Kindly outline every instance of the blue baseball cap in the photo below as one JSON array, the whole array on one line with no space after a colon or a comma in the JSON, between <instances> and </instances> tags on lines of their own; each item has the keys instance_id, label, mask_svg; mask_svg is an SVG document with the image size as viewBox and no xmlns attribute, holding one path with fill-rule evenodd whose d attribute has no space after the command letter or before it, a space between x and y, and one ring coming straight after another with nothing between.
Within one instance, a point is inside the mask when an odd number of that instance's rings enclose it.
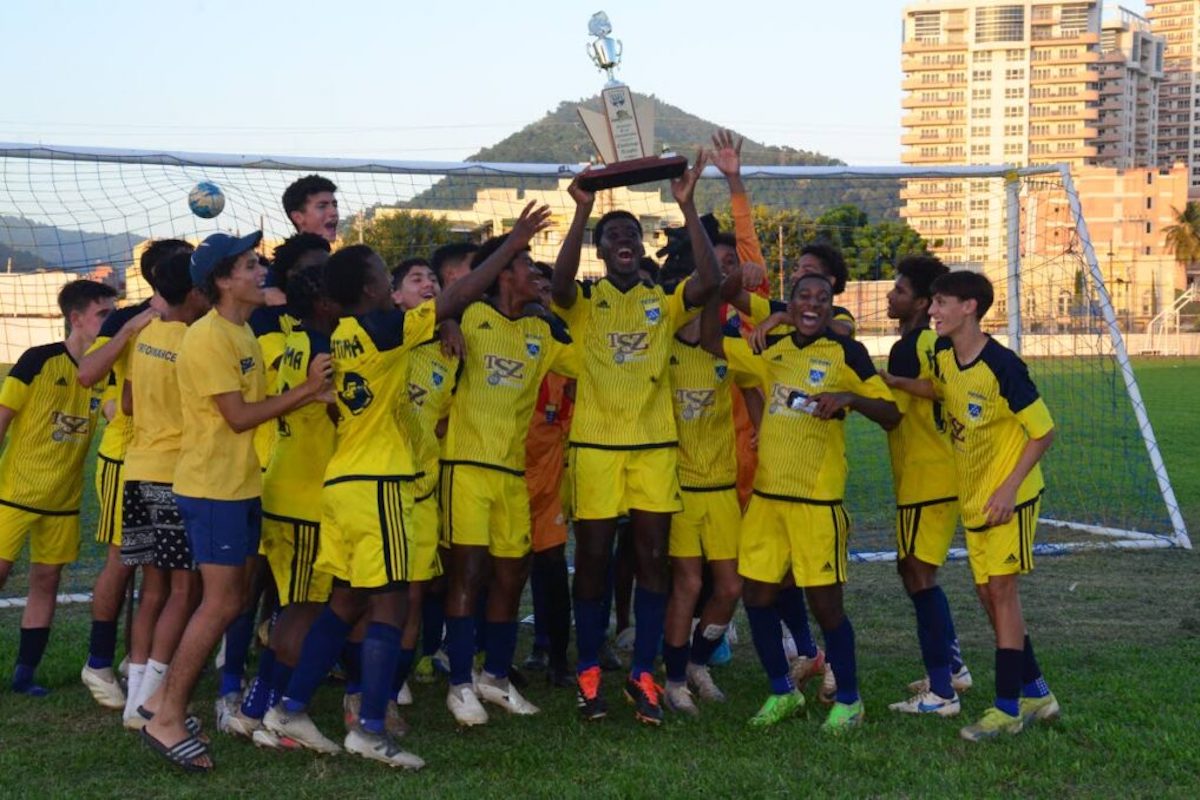
<instances>
[{"instance_id":1,"label":"blue baseball cap","mask_svg":"<svg viewBox=\"0 0 1200 800\"><path fill-rule=\"evenodd\" d=\"M257 246L263 237L262 231L257 231L243 237L239 237L223 233L216 233L209 236L192 252L190 263L190 273L193 284L198 287L202 286L217 264L225 258L241 255Z\"/></svg>"}]
</instances>

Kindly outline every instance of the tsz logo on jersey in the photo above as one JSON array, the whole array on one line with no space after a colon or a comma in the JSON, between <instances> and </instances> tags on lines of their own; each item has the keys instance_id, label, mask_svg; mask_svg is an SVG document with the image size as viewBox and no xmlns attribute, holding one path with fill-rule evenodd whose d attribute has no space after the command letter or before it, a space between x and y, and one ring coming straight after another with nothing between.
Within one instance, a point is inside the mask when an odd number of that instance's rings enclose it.
<instances>
[{"instance_id":1,"label":"tsz logo on jersey","mask_svg":"<svg viewBox=\"0 0 1200 800\"><path fill-rule=\"evenodd\" d=\"M372 403L374 397L367 382L360 374L353 372L347 372L343 377L342 385L338 394L342 402L353 415L358 415Z\"/></svg>"},{"instance_id":2,"label":"tsz logo on jersey","mask_svg":"<svg viewBox=\"0 0 1200 800\"><path fill-rule=\"evenodd\" d=\"M524 362L487 353L484 357L484 366L489 372L487 382L494 386L503 384L514 385L522 383L524 379Z\"/></svg>"},{"instance_id":3,"label":"tsz logo on jersey","mask_svg":"<svg viewBox=\"0 0 1200 800\"><path fill-rule=\"evenodd\" d=\"M805 411L802 407L808 400L808 395L805 391L792 387L776 383L772 388L768 413L775 414L785 409L800 412Z\"/></svg>"},{"instance_id":4,"label":"tsz logo on jersey","mask_svg":"<svg viewBox=\"0 0 1200 800\"><path fill-rule=\"evenodd\" d=\"M648 332L636 332L624 333L614 332L607 334L608 344L613 353L614 362L619 364L641 360L649 347Z\"/></svg>"},{"instance_id":5,"label":"tsz logo on jersey","mask_svg":"<svg viewBox=\"0 0 1200 800\"><path fill-rule=\"evenodd\" d=\"M423 406L425 400L430 392L418 384L410 382L408 385L408 395L410 403L416 406Z\"/></svg>"},{"instance_id":6,"label":"tsz logo on jersey","mask_svg":"<svg viewBox=\"0 0 1200 800\"><path fill-rule=\"evenodd\" d=\"M704 415L705 410L713 406L715 402L715 390L709 389L675 389L675 397L683 420L689 421L697 419Z\"/></svg>"},{"instance_id":7,"label":"tsz logo on jersey","mask_svg":"<svg viewBox=\"0 0 1200 800\"><path fill-rule=\"evenodd\" d=\"M967 399L967 410L968 420L973 423L978 422L983 418L985 397L975 392L969 392Z\"/></svg>"},{"instance_id":8,"label":"tsz logo on jersey","mask_svg":"<svg viewBox=\"0 0 1200 800\"><path fill-rule=\"evenodd\" d=\"M661 307L659 301L655 298L649 298L642 301L643 309L646 319L651 325L655 325L661 320Z\"/></svg>"},{"instance_id":9,"label":"tsz logo on jersey","mask_svg":"<svg viewBox=\"0 0 1200 800\"><path fill-rule=\"evenodd\" d=\"M829 361L821 359L812 359L809 364L808 380L809 384L815 387L820 387L824 382L832 365Z\"/></svg>"},{"instance_id":10,"label":"tsz logo on jersey","mask_svg":"<svg viewBox=\"0 0 1200 800\"><path fill-rule=\"evenodd\" d=\"M56 442L68 441L73 437L85 437L89 435L89 417L82 417L65 414L56 411L51 413L51 422L55 429L51 433L52 440Z\"/></svg>"}]
</instances>

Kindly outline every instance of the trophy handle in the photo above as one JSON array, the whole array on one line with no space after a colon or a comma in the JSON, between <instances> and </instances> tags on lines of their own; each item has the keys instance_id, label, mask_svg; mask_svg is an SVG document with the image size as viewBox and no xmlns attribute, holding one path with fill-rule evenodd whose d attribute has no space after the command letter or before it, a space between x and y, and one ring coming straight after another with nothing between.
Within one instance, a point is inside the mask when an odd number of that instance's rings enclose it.
<instances>
[{"instance_id":1,"label":"trophy handle","mask_svg":"<svg viewBox=\"0 0 1200 800\"><path fill-rule=\"evenodd\" d=\"M615 40L617 46L616 53L616 57L619 61L623 53L623 44L622 40Z\"/></svg>"}]
</instances>

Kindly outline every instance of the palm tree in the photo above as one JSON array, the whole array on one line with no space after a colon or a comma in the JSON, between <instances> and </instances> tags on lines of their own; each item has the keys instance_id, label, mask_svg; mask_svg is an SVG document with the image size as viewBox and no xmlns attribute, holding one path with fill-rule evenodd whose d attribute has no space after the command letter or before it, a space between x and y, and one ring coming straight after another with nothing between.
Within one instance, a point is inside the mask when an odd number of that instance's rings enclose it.
<instances>
[{"instance_id":1,"label":"palm tree","mask_svg":"<svg viewBox=\"0 0 1200 800\"><path fill-rule=\"evenodd\" d=\"M1176 216L1176 223L1163 228L1164 243L1167 250L1173 253L1179 262L1190 265L1200 261L1200 203L1188 202L1182 212L1172 206L1172 210Z\"/></svg>"}]
</instances>

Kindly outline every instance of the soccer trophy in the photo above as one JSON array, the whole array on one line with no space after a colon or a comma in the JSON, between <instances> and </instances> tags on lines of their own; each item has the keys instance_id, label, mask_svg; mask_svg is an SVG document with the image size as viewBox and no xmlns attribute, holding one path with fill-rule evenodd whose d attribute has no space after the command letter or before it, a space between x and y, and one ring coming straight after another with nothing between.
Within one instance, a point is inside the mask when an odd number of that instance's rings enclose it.
<instances>
[{"instance_id":1,"label":"soccer trophy","mask_svg":"<svg viewBox=\"0 0 1200 800\"><path fill-rule=\"evenodd\" d=\"M577 110L604 166L594 166L580 178L580 186L588 191L650 182L680 176L687 168L687 158L674 155L654 156L654 107L635 107L633 95L628 86L614 78L613 71L620 63L623 48L620 41L609 37L612 27L607 15L602 11L593 15L589 22L589 31L595 38L586 48L596 66L607 74L608 80L601 94L603 114L580 106Z\"/></svg>"}]
</instances>

